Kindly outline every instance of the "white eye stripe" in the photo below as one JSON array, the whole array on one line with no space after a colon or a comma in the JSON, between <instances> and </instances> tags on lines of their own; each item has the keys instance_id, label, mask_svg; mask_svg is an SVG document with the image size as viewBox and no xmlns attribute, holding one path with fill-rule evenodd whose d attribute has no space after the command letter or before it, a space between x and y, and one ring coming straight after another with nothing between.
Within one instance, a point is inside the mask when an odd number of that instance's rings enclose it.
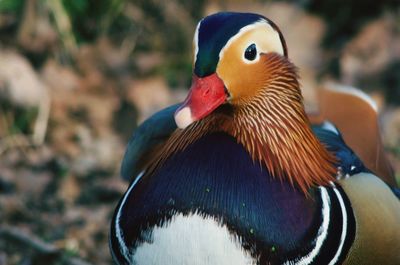
<instances>
[{"instance_id":1,"label":"white eye stripe","mask_svg":"<svg viewBox=\"0 0 400 265\"><path fill-rule=\"evenodd\" d=\"M245 33L259 26L260 25L269 25L268 22L262 19L252 24L246 26L240 29L238 33L237 33L229 39L225 45L221 50L219 54L219 59L221 59L222 58L225 51L233 42L239 38ZM249 45L251 44L250 42ZM246 48L248 47L247 45Z\"/></svg>"},{"instance_id":2,"label":"white eye stripe","mask_svg":"<svg viewBox=\"0 0 400 265\"><path fill-rule=\"evenodd\" d=\"M264 50L260 47L260 43L256 43L255 40L251 40L245 48L247 48L250 44L255 43L257 46L257 58L252 61L244 59L244 55L242 55L243 61L246 63L254 63L258 61L261 53L274 52L284 55L284 49L279 33L266 19L261 19L256 22L252 24L246 26L240 29L238 33L237 33L229 39L225 45L221 50L219 54L219 60L224 56L224 52L238 39L244 34L249 31L262 28L265 32L267 34L265 39L262 41L268 42L271 50Z\"/></svg>"},{"instance_id":3,"label":"white eye stripe","mask_svg":"<svg viewBox=\"0 0 400 265\"><path fill-rule=\"evenodd\" d=\"M265 30L266 38L261 41L266 43L269 50L261 49L260 45L257 45L257 54L255 60L248 60L244 58L244 55L242 55L242 60L248 64L258 62L260 58L260 53L275 52L279 54L284 55L285 49L281 39L280 34L267 20L261 18L257 21L242 28L226 42L225 46L220 50L218 58L220 61L228 47L245 33L250 31L261 27ZM199 50L199 34L200 28L204 19L202 19L197 25L194 36L193 41L194 52L193 55L193 65L195 66L198 58ZM252 43L255 43L254 39L249 45Z\"/></svg>"}]
</instances>

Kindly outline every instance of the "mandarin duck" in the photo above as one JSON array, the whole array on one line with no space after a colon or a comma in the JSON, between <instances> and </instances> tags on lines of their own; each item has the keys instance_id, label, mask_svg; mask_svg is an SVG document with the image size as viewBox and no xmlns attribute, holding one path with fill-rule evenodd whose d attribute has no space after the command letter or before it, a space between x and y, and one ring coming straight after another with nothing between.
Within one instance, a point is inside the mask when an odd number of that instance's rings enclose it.
<instances>
[{"instance_id":1,"label":"mandarin duck","mask_svg":"<svg viewBox=\"0 0 400 265\"><path fill-rule=\"evenodd\" d=\"M117 206L111 223L110 248L114 261L118 264L218 265L271 264L400 264L400 202L397 197L393 174L384 156L373 160L382 154L380 145L369 157L362 149L379 141L368 124L376 122L376 112L361 92L344 91L332 89L325 93L325 106L319 115L307 115L304 109L296 68L289 59L284 37L276 25L268 19L258 14L225 12L208 16L198 23L194 37L193 81L187 99L181 104L172 106L155 114L140 126L129 143L121 168L122 177L132 180L130 185ZM335 109L342 109L341 104L349 104L344 110L361 112L350 107L354 103L370 114L371 121L354 120L352 125L370 129L359 137L372 141L360 143L349 128L351 124L339 122L349 114L333 115ZM329 101L343 98L343 103L334 101L335 105L329 107Z\"/></svg>"}]
</instances>

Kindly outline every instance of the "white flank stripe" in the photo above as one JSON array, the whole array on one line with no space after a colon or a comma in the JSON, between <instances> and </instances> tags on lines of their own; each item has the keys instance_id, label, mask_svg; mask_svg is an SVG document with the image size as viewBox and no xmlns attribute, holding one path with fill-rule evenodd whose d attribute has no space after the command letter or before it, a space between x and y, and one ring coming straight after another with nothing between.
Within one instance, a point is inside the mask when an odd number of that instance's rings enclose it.
<instances>
[{"instance_id":1,"label":"white flank stripe","mask_svg":"<svg viewBox=\"0 0 400 265\"><path fill-rule=\"evenodd\" d=\"M318 235L315 241L315 246L310 253L300 259L296 261L287 261L283 264L288 265L306 265L311 263L318 254L326 238L328 233L328 229L330 221L330 199L327 191L325 187L320 187L321 192L322 204L322 213L323 219L321 227L319 228Z\"/></svg>"},{"instance_id":2,"label":"white flank stripe","mask_svg":"<svg viewBox=\"0 0 400 265\"><path fill-rule=\"evenodd\" d=\"M342 213L342 218L343 222L342 227L342 232L340 240L340 244L336 253L334 257L330 262L329 265L332 265L336 263L342 251L342 250L347 232L347 212L344 203L343 199L339 191L335 188L334 187L334 191L339 201Z\"/></svg>"},{"instance_id":3,"label":"white flank stripe","mask_svg":"<svg viewBox=\"0 0 400 265\"><path fill-rule=\"evenodd\" d=\"M120 244L120 248L123 255L126 259L128 262L131 258L131 253L130 253L128 248L125 243L123 233L120 226L121 209L122 209L128 196L133 188L141 178L144 175L145 171L142 171L136 178L125 194L118 210L115 222L116 235L119 243Z\"/></svg>"}]
</instances>

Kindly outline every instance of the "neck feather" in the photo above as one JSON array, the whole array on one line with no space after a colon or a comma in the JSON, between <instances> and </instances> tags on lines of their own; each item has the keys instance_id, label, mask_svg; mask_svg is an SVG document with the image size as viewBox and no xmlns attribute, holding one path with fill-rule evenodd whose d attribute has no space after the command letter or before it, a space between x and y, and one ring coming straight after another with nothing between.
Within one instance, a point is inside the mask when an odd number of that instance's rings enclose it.
<instances>
[{"instance_id":1,"label":"neck feather","mask_svg":"<svg viewBox=\"0 0 400 265\"><path fill-rule=\"evenodd\" d=\"M330 181L334 181L333 177L336 172L335 163L337 159L330 153L326 149L316 137L312 131L303 105L303 101L294 65L282 57L273 54L267 61L266 69L268 69L266 86L250 101L237 108L233 117L233 126L230 133L248 150L254 160L262 162L270 172L271 175L290 182L306 193L310 187L318 185L328 185Z\"/></svg>"},{"instance_id":2,"label":"neck feather","mask_svg":"<svg viewBox=\"0 0 400 265\"><path fill-rule=\"evenodd\" d=\"M305 113L295 67L285 58L277 55L268 58L266 78L266 86L255 96L250 100L233 107L232 111L227 111L223 108L216 111L204 119L193 124L184 130L178 130L172 135L154 163L150 168L156 168L173 153L180 151L193 142L208 133L218 131L223 131L235 137L245 148L254 160L259 162L267 168L271 175L284 181L288 181L307 194L310 187L322 185L327 185L334 180L336 169L334 165L336 161L335 157L329 153L312 132L308 119Z\"/></svg>"}]
</instances>

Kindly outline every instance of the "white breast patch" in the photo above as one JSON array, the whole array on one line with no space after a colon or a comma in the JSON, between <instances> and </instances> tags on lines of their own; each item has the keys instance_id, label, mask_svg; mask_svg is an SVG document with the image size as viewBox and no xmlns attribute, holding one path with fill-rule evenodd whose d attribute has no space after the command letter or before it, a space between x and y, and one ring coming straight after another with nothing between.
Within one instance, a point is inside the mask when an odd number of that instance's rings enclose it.
<instances>
[{"instance_id":1,"label":"white breast patch","mask_svg":"<svg viewBox=\"0 0 400 265\"><path fill-rule=\"evenodd\" d=\"M256 264L256 260L246 251L241 246L237 238L231 235L226 226L220 224L214 219L207 217L203 217L197 214L193 214L186 216L182 214L178 214L169 222L162 227L155 227L152 232L151 243L146 242L138 246L132 257L133 264L144 265L159 265L163 264L180 265L252 265Z\"/></svg>"}]
</instances>

